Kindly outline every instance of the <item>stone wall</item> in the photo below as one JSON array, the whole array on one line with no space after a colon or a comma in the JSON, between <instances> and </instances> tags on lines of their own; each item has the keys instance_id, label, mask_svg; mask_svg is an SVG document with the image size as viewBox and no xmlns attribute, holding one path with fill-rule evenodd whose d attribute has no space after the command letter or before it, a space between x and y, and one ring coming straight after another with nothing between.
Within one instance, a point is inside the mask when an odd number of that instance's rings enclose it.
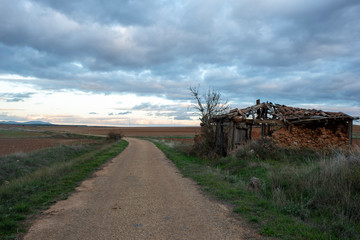
<instances>
[{"instance_id":1,"label":"stone wall","mask_svg":"<svg viewBox=\"0 0 360 240\"><path fill-rule=\"evenodd\" d=\"M295 147L320 149L324 148L339 147L348 147L350 143L349 134L349 124L346 122L333 122L335 123L321 124L314 124L292 125L289 127L283 127L273 132L272 137L278 145L283 146Z\"/></svg>"}]
</instances>

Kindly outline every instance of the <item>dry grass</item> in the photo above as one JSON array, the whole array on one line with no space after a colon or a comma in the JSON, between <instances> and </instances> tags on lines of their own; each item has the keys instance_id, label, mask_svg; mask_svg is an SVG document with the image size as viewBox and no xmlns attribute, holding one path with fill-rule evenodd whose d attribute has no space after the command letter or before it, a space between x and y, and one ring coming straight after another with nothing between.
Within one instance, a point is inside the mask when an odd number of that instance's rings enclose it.
<instances>
[{"instance_id":1,"label":"dry grass","mask_svg":"<svg viewBox=\"0 0 360 240\"><path fill-rule=\"evenodd\" d=\"M298 149L284 149L266 145L267 143L256 143L245 147L247 152L249 148L254 149L254 152L246 162L244 166L238 173L243 174L243 171L258 173L251 169L262 169L263 173L259 175L262 181L267 186L263 188L263 197L272 200L274 204L288 214L299 217L303 220L317 225L323 231L327 232L331 235L341 239L350 239L360 237L359 225L360 219L360 152L358 148L348 151L334 149L324 153ZM244 159L239 158L234 161L244 161ZM264 147L260 147L255 144L261 144ZM232 170L237 165L233 163Z\"/></svg>"}]
</instances>

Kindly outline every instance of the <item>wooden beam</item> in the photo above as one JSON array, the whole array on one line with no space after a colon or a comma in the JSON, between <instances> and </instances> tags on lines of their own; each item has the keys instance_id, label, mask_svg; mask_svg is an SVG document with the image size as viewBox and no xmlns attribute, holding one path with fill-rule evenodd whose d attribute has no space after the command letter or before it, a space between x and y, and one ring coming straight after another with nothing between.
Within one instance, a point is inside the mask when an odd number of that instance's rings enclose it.
<instances>
[{"instance_id":1,"label":"wooden beam","mask_svg":"<svg viewBox=\"0 0 360 240\"><path fill-rule=\"evenodd\" d=\"M244 122L245 119L243 118L233 118L232 121L235 122Z\"/></svg>"},{"instance_id":2,"label":"wooden beam","mask_svg":"<svg viewBox=\"0 0 360 240\"><path fill-rule=\"evenodd\" d=\"M339 117L334 117L330 118L325 117L321 118L311 119L302 119L295 121L289 121L289 124L304 123L316 122L327 121L341 121L350 120L351 122L352 118L351 121L349 118Z\"/></svg>"},{"instance_id":3,"label":"wooden beam","mask_svg":"<svg viewBox=\"0 0 360 240\"><path fill-rule=\"evenodd\" d=\"M249 130L249 140L253 139L252 138L252 125L250 125Z\"/></svg>"},{"instance_id":4,"label":"wooden beam","mask_svg":"<svg viewBox=\"0 0 360 240\"><path fill-rule=\"evenodd\" d=\"M282 121L273 119L265 119L261 120L259 119L255 119L255 121L252 119L246 119L246 123L253 124L263 124L261 123L266 124L264 123L268 124L281 125L284 123Z\"/></svg>"}]
</instances>

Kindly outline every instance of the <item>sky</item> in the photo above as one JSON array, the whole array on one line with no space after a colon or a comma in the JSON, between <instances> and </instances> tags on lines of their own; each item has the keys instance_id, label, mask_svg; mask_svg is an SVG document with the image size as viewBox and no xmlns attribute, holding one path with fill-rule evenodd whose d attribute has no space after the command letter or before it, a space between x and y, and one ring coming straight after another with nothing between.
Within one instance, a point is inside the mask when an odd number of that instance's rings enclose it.
<instances>
[{"instance_id":1,"label":"sky","mask_svg":"<svg viewBox=\"0 0 360 240\"><path fill-rule=\"evenodd\" d=\"M0 0L0 121L43 121L59 124L78 124L112 126L143 126L162 125L175 126L199 124L198 116L191 106L194 102L188 87L200 87L200 93L212 88L220 92L223 98L228 100L231 108L242 108L255 104L256 99L297 107L321 109L327 111L340 111L356 117L360 114L360 0L234 0L171 0L106 0L60 0Z\"/></svg>"}]
</instances>

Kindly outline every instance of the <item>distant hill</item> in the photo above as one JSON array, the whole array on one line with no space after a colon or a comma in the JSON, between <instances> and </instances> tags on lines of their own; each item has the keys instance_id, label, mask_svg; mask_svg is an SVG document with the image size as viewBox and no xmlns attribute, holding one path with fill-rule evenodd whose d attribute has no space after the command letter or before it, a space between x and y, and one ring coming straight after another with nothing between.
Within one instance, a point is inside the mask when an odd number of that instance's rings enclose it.
<instances>
[{"instance_id":1,"label":"distant hill","mask_svg":"<svg viewBox=\"0 0 360 240\"><path fill-rule=\"evenodd\" d=\"M37 121L20 122L12 121L0 121L0 124L15 125L55 125L50 123L49 122Z\"/></svg>"}]
</instances>

